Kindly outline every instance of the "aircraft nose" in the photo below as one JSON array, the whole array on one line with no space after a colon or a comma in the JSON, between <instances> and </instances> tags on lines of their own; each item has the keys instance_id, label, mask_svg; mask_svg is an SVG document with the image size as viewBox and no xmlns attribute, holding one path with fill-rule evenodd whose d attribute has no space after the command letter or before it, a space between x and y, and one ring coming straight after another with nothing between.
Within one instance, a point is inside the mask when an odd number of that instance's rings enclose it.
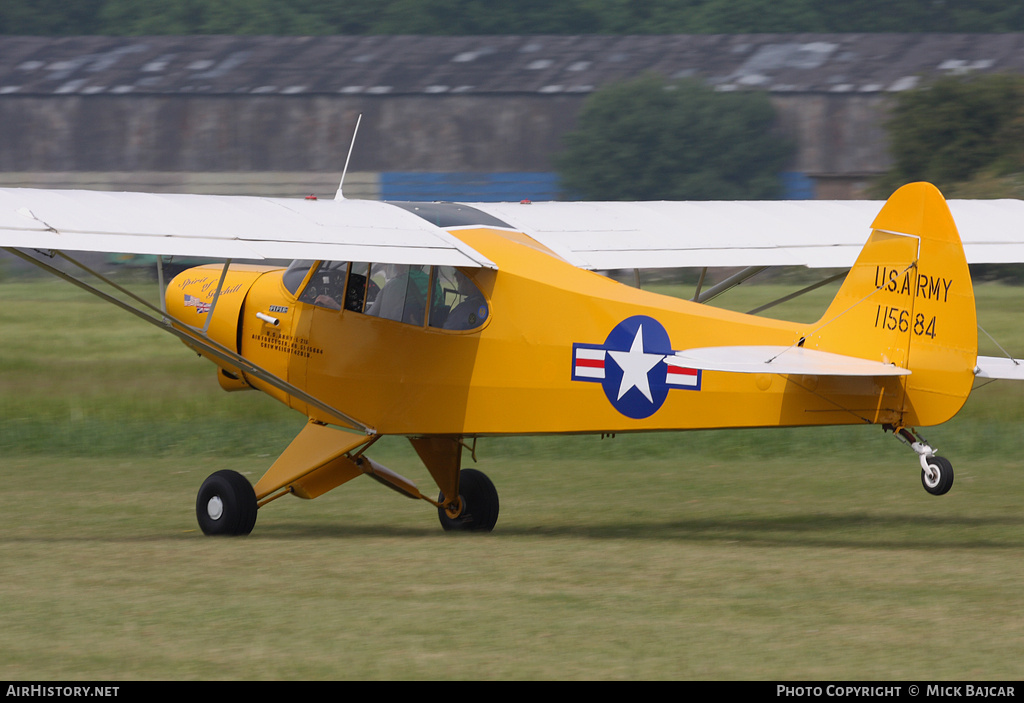
<instances>
[{"instance_id":1,"label":"aircraft nose","mask_svg":"<svg viewBox=\"0 0 1024 703\"><path fill-rule=\"evenodd\" d=\"M254 283L265 271L257 267L245 266L226 266L213 264L187 269L174 278L166 288L165 301L167 312L172 318L206 334L213 340L237 352L237 337L239 326L239 319L247 293Z\"/></svg>"}]
</instances>

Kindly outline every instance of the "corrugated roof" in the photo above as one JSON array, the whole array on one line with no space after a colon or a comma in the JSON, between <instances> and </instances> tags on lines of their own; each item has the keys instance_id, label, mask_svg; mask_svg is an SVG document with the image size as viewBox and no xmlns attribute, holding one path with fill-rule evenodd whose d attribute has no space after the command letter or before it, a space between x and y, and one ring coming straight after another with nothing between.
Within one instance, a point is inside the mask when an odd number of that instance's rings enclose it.
<instances>
[{"instance_id":1,"label":"corrugated roof","mask_svg":"<svg viewBox=\"0 0 1024 703\"><path fill-rule=\"evenodd\" d=\"M1024 73L1024 34L765 34L759 35L583 36L490 36L464 37L390 36L257 37L235 36L148 37L0 37L0 95L120 94L329 95L586 94L613 81L655 70L670 77L699 77L722 90L759 89L778 92L872 93L910 89L924 76L969 73Z\"/></svg>"}]
</instances>

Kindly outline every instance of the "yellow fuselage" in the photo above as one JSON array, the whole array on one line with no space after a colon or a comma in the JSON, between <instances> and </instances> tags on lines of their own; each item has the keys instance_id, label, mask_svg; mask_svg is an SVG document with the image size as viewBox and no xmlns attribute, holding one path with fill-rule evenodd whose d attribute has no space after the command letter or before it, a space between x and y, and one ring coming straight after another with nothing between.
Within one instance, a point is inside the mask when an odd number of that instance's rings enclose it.
<instances>
[{"instance_id":1,"label":"yellow fuselage","mask_svg":"<svg viewBox=\"0 0 1024 703\"><path fill-rule=\"evenodd\" d=\"M209 328L211 336L284 380L384 434L461 436L522 433L586 433L705 428L816 425L900 421L903 392L899 378L793 376L684 371L666 376L666 352L691 348L752 344L793 345L808 331L808 325L735 313L632 288L565 262L523 236L479 228L457 233L463 240L495 262L498 268L466 270L488 299L490 313L484 326L468 332L450 331L304 304L284 288L281 269L233 266L225 280ZM220 267L203 267L183 272L167 289L168 312L184 322L202 328L220 275ZM249 377L233 382L222 375L224 387L252 385L318 420L317 412L291 396ZM628 352L641 364L622 380ZM653 341L660 327L668 337L659 347ZM278 320L277 326L255 316L258 311ZM646 327L637 343L636 327Z\"/></svg>"}]
</instances>

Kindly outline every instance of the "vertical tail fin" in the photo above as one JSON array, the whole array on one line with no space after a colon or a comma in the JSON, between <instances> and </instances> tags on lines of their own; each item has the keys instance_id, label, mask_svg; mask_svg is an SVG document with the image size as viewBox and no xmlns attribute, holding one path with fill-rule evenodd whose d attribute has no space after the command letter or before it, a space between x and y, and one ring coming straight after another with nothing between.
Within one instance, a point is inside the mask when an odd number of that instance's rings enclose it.
<instances>
[{"instance_id":1,"label":"vertical tail fin","mask_svg":"<svg viewBox=\"0 0 1024 703\"><path fill-rule=\"evenodd\" d=\"M942 194L929 183L913 183L900 188L890 198L873 223L871 235L837 295L820 321L811 326L803 346L894 364L912 370L910 375L894 382L902 385L893 418L880 421L919 426L938 424L954 416L970 393L977 356L977 324L973 290L969 270L955 224Z\"/></svg>"}]
</instances>

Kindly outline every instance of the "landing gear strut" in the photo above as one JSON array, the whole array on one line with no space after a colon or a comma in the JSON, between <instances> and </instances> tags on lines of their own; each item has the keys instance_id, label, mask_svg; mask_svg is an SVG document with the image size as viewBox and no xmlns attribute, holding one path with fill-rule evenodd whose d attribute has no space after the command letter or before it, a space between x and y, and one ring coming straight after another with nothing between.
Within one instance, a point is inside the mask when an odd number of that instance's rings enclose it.
<instances>
[{"instance_id":1,"label":"landing gear strut","mask_svg":"<svg viewBox=\"0 0 1024 703\"><path fill-rule=\"evenodd\" d=\"M951 462L945 458L937 455L932 447L914 431L908 428L902 427L887 426L886 429L892 430L896 437L908 445L918 454L922 469L921 478L922 484L926 491L933 495L943 495L949 491L953 483L954 475Z\"/></svg>"}]
</instances>

